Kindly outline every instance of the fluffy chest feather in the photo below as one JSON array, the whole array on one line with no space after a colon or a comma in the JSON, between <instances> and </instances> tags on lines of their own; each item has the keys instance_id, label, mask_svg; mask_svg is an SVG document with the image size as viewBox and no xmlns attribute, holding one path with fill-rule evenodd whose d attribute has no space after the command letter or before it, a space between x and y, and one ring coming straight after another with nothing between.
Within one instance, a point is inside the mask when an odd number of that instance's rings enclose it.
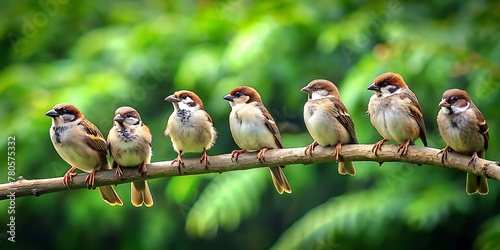
<instances>
[{"instance_id":1,"label":"fluffy chest feather","mask_svg":"<svg viewBox=\"0 0 500 250\"><path fill-rule=\"evenodd\" d=\"M259 150L265 147L270 148L278 148L273 135L266 125L266 119L261 110L257 105L250 103L251 104L239 105L235 105L232 110L230 116L230 126L233 139L240 148L248 150Z\"/></svg>"},{"instance_id":2,"label":"fluffy chest feather","mask_svg":"<svg viewBox=\"0 0 500 250\"><path fill-rule=\"evenodd\" d=\"M415 119L410 115L409 106L412 102L408 99L401 95L393 95L385 97L374 94L370 99L368 110L370 114L370 121L380 134L385 138L389 140L395 141L398 143L404 143L408 140L415 141L419 138L420 129Z\"/></svg>"},{"instance_id":3,"label":"fluffy chest feather","mask_svg":"<svg viewBox=\"0 0 500 250\"><path fill-rule=\"evenodd\" d=\"M212 124L208 119L207 114L202 110L193 111L185 109L180 109L172 113L167 124L167 128L165 132L166 135L170 136L175 150L178 152L181 150L184 152L201 152L204 148L208 150L212 147L216 136L216 131Z\"/></svg>"},{"instance_id":4,"label":"fluffy chest feather","mask_svg":"<svg viewBox=\"0 0 500 250\"><path fill-rule=\"evenodd\" d=\"M120 129L113 128L115 129L110 132L110 134L114 133L118 136L111 137L108 141L110 145L111 154L115 160L120 166L129 167L137 166L143 162L149 163L149 161L151 154L151 148L148 142L144 139L137 135L136 131L129 129L124 128Z\"/></svg>"},{"instance_id":5,"label":"fluffy chest feather","mask_svg":"<svg viewBox=\"0 0 500 250\"><path fill-rule=\"evenodd\" d=\"M485 142L483 135L479 131L477 124L477 119L471 119L475 117L470 109L464 112L456 114L445 114L441 109L437 117L440 132L443 139L452 149L460 153L470 155L474 152L478 152L484 149Z\"/></svg>"},{"instance_id":6,"label":"fluffy chest feather","mask_svg":"<svg viewBox=\"0 0 500 250\"><path fill-rule=\"evenodd\" d=\"M338 142L345 143L350 142L350 135L343 125L339 122L335 116L339 114L332 102L331 104L320 101L310 100L304 105L304 121L309 132L313 139L323 146L335 146Z\"/></svg>"},{"instance_id":7,"label":"fluffy chest feather","mask_svg":"<svg viewBox=\"0 0 500 250\"><path fill-rule=\"evenodd\" d=\"M83 127L77 125L77 122L72 122L57 126L52 125L50 128L50 137L55 149L58 153L68 164L84 171L89 172L98 166L99 170L106 162L106 155L90 148L84 140L86 135Z\"/></svg>"}]
</instances>

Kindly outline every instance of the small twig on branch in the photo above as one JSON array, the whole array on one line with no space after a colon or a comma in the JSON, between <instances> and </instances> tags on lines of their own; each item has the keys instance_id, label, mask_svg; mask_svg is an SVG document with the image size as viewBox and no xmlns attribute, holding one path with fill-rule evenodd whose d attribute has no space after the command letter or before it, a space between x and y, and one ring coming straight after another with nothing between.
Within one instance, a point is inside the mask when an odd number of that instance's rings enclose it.
<instances>
[{"instance_id":1,"label":"small twig on branch","mask_svg":"<svg viewBox=\"0 0 500 250\"><path fill-rule=\"evenodd\" d=\"M209 157L210 164L206 170L205 165L201 163L198 158L184 159L184 168L181 166L182 174L178 171L177 164L171 165L172 161L155 162L147 165L148 176L141 177L135 168L123 168L122 180L115 174L115 170L97 171L95 186L112 185L127 183L139 180L153 179L171 176L204 174L211 173L221 173L229 171L241 170L271 166L299 164L309 164L335 161L333 155L335 148L318 146L314 149L313 156L305 155L304 148L272 149L266 152L264 164L259 163L255 153L244 153L239 156L238 162L231 162L231 154L227 154ZM462 170L494 179L500 180L500 162L477 159L475 167L467 165L472 157L450 152L448 158L444 165L441 162L441 155L437 155L440 150L428 147L410 146L406 156L401 157L397 154L398 146L394 145L384 145L376 157L371 151L373 145L342 145L342 156L344 160L355 161L396 162L405 162L432 165ZM56 178L27 180L22 178L16 182L0 184L0 200L9 199L8 195L15 191L15 198L32 195L38 196L49 193L86 188L85 178L87 174L79 174L69 182L71 190L62 184L62 177Z\"/></svg>"}]
</instances>

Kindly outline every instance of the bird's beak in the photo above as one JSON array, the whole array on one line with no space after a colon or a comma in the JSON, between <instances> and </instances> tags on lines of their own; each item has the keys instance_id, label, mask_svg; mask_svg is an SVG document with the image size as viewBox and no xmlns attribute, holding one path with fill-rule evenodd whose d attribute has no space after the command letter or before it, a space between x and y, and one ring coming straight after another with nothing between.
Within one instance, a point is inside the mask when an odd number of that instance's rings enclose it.
<instances>
[{"instance_id":1,"label":"bird's beak","mask_svg":"<svg viewBox=\"0 0 500 250\"><path fill-rule=\"evenodd\" d=\"M438 104L438 106L443 107L449 108L451 106L445 99L441 99L443 100Z\"/></svg>"},{"instance_id":2,"label":"bird's beak","mask_svg":"<svg viewBox=\"0 0 500 250\"><path fill-rule=\"evenodd\" d=\"M227 95L223 97L223 99L229 101L233 101L234 100L234 96L233 96L229 94L227 94Z\"/></svg>"},{"instance_id":3,"label":"bird's beak","mask_svg":"<svg viewBox=\"0 0 500 250\"><path fill-rule=\"evenodd\" d=\"M178 100L174 95L170 95L164 99L166 100L164 101L167 101L175 103L179 102L179 98Z\"/></svg>"},{"instance_id":4,"label":"bird's beak","mask_svg":"<svg viewBox=\"0 0 500 250\"><path fill-rule=\"evenodd\" d=\"M311 89L306 86L307 87L304 87L299 91L307 93L311 93Z\"/></svg>"},{"instance_id":5,"label":"bird's beak","mask_svg":"<svg viewBox=\"0 0 500 250\"><path fill-rule=\"evenodd\" d=\"M114 117L113 121L122 122L123 122L125 118L122 116L120 115L122 114L118 114Z\"/></svg>"},{"instance_id":6,"label":"bird's beak","mask_svg":"<svg viewBox=\"0 0 500 250\"><path fill-rule=\"evenodd\" d=\"M45 113L46 117L47 116L54 118L59 116L59 113L53 109L50 110Z\"/></svg>"},{"instance_id":7,"label":"bird's beak","mask_svg":"<svg viewBox=\"0 0 500 250\"><path fill-rule=\"evenodd\" d=\"M372 83L367 89L367 90L380 91L380 87L378 86L374 83Z\"/></svg>"}]
</instances>

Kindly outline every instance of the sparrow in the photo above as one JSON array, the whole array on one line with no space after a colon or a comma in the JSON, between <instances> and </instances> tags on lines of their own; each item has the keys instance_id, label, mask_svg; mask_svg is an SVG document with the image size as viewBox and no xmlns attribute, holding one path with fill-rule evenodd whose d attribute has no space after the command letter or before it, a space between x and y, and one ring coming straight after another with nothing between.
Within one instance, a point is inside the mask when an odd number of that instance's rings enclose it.
<instances>
[{"instance_id":1,"label":"sparrow","mask_svg":"<svg viewBox=\"0 0 500 250\"><path fill-rule=\"evenodd\" d=\"M139 114L134 108L125 106L117 109L113 120L113 126L109 132L107 139L108 146L110 153L113 158L113 168L116 168L116 173L121 177L123 173L120 167L138 167L138 172L142 175L147 174L146 163L150 163L152 152L151 144L152 140L152 136L149 129L142 121ZM134 206L139 207L143 204L148 207L153 206L153 199L147 181L131 182L131 201Z\"/></svg>"},{"instance_id":2,"label":"sparrow","mask_svg":"<svg viewBox=\"0 0 500 250\"><path fill-rule=\"evenodd\" d=\"M232 90L230 93L222 98L227 100L232 108L229 118L231 134L235 142L242 150L233 150L231 160L238 159L238 155L247 151L255 151L259 150L258 159L262 164L265 160L264 155L268 149L283 148L280 134L277 125L265 107L258 92L253 88L245 86L241 86ZM291 193L291 188L282 170L286 166L275 166L270 168L272 178L275 187L280 195L284 192Z\"/></svg>"},{"instance_id":3,"label":"sparrow","mask_svg":"<svg viewBox=\"0 0 500 250\"><path fill-rule=\"evenodd\" d=\"M307 129L315 141L307 147L304 152L306 155L308 150L311 155L316 145L327 146L335 146L335 151L334 155L337 161L340 161L341 144L358 144L353 121L346 108L341 101L338 89L333 83L327 80L319 79L312 81L300 90L308 94L308 100L304 106L304 119ZM343 175L347 174L355 176L355 169L352 162L339 162L338 167L339 173Z\"/></svg>"},{"instance_id":4,"label":"sparrow","mask_svg":"<svg viewBox=\"0 0 500 250\"><path fill-rule=\"evenodd\" d=\"M377 77L371 85L367 89L375 92L370 99L367 113L370 117L370 121L376 129L384 138L373 146L372 150L377 156L377 151L381 149L382 145L387 141L391 140L401 144L398 150L399 156L406 155L409 144L414 145L414 142L420 138L425 146L427 145L425 126L421 108L415 95L408 87L405 83L401 75L389 72Z\"/></svg>"},{"instance_id":5,"label":"sparrow","mask_svg":"<svg viewBox=\"0 0 500 250\"><path fill-rule=\"evenodd\" d=\"M94 187L95 177L96 171L110 169L111 167L108 158L106 141L97 127L83 116L83 115L75 106L65 103L55 105L52 109L45 113L46 116L52 117L52 124L50 128L50 137L54 147L62 159L73 167L63 176L63 184L69 188L67 181L71 179L78 174L73 173L76 168L89 173L85 180L89 189ZM112 186L102 186L98 188L105 202L111 205L124 205Z\"/></svg>"},{"instance_id":6,"label":"sparrow","mask_svg":"<svg viewBox=\"0 0 500 250\"><path fill-rule=\"evenodd\" d=\"M217 131L209 114L203 108L203 104L200 98L193 92L185 90L180 90L165 98L166 101L172 102L174 109L168 120L164 134L165 136L170 137L175 151L178 153L178 157L172 162L172 165L177 162L181 173L180 166L184 166L182 159L183 153L190 152L203 152L200 163L204 162L206 170L208 168L209 162L206 151L215 145L217 138Z\"/></svg>"},{"instance_id":7,"label":"sparrow","mask_svg":"<svg viewBox=\"0 0 500 250\"><path fill-rule=\"evenodd\" d=\"M489 136L488 131L488 126L480 110L474 104L465 91L457 89L449 89L443 93L441 102L437 105L441 107L437 117L438 126L441 136L447 145L444 149L438 153L442 153L442 162L446 161L448 152L455 151L461 154L472 156L469 165L474 165L478 157L483 158L488 147ZM467 172L466 192L470 195L476 193L484 195L488 193L488 186L486 177Z\"/></svg>"}]
</instances>

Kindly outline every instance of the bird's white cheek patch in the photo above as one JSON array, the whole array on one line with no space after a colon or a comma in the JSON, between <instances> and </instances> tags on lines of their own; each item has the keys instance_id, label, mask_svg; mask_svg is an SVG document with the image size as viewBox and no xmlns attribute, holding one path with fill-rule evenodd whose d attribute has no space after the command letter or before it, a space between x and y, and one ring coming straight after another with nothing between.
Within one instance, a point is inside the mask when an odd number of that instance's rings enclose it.
<instances>
[{"instance_id":1,"label":"bird's white cheek patch","mask_svg":"<svg viewBox=\"0 0 500 250\"><path fill-rule=\"evenodd\" d=\"M453 107L451 107L454 113L460 113L465 111L470 107L470 103L468 103L467 106L463 107L457 107L453 105L451 106Z\"/></svg>"},{"instance_id":2,"label":"bird's white cheek patch","mask_svg":"<svg viewBox=\"0 0 500 250\"><path fill-rule=\"evenodd\" d=\"M74 115L70 114L66 114L62 115L62 117L64 120L70 122L68 121L73 121L75 117Z\"/></svg>"},{"instance_id":3,"label":"bird's white cheek patch","mask_svg":"<svg viewBox=\"0 0 500 250\"><path fill-rule=\"evenodd\" d=\"M393 94L398 94L402 93L402 88L397 89L394 93L393 91Z\"/></svg>"},{"instance_id":4,"label":"bird's white cheek patch","mask_svg":"<svg viewBox=\"0 0 500 250\"><path fill-rule=\"evenodd\" d=\"M198 110L200 107L198 103L197 105L193 107L188 104L188 102L184 103L185 102L179 102L178 105L179 105L179 109L194 110Z\"/></svg>"},{"instance_id":5,"label":"bird's white cheek patch","mask_svg":"<svg viewBox=\"0 0 500 250\"><path fill-rule=\"evenodd\" d=\"M327 97L331 97L327 94L329 93L325 90L320 90L312 92L311 99L314 100L322 99Z\"/></svg>"},{"instance_id":6,"label":"bird's white cheek patch","mask_svg":"<svg viewBox=\"0 0 500 250\"><path fill-rule=\"evenodd\" d=\"M381 89L382 97L386 97L391 96L393 95L402 93L402 88L398 88L396 91L392 92L391 93L389 89L390 87L395 88L392 86L388 86L386 87L385 87Z\"/></svg>"}]
</instances>

